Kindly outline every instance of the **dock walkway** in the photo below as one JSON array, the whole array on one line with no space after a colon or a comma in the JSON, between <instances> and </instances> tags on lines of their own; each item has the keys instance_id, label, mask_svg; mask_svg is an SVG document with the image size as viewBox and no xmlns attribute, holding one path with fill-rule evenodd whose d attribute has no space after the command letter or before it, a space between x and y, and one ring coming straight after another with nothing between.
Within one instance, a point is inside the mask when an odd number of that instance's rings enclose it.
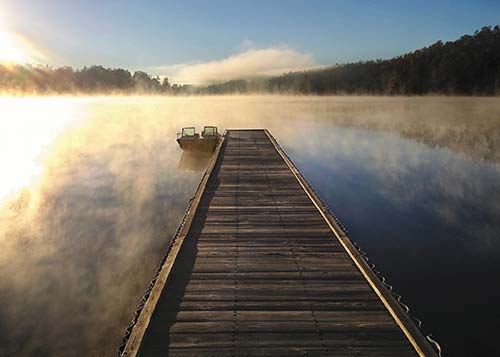
<instances>
[{"instance_id":1,"label":"dock walkway","mask_svg":"<svg viewBox=\"0 0 500 357\"><path fill-rule=\"evenodd\" d=\"M123 356L219 356L306 355L435 356L434 350L363 260L309 187L275 141L266 130L229 130L198 190L184 224L172 247L151 293L130 336Z\"/></svg>"}]
</instances>

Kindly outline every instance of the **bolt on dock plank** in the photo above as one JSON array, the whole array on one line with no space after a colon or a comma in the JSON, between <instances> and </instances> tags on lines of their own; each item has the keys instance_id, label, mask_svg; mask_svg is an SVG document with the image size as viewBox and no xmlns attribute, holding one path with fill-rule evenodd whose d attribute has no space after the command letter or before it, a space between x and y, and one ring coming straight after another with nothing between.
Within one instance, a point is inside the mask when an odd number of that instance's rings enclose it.
<instances>
[{"instance_id":1,"label":"bolt on dock plank","mask_svg":"<svg viewBox=\"0 0 500 357\"><path fill-rule=\"evenodd\" d=\"M194 197L192 205L162 267L158 278L133 329L123 352L124 356L192 356L315 355L436 356L435 352L422 334L358 253L349 239L336 223L267 130L228 130Z\"/></svg>"}]
</instances>

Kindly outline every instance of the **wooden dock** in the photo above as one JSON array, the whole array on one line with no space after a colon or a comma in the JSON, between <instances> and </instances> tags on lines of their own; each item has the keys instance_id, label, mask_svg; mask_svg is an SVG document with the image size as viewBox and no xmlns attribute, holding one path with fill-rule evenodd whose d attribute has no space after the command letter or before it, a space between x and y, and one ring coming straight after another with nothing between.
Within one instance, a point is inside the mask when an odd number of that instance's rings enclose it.
<instances>
[{"instance_id":1,"label":"wooden dock","mask_svg":"<svg viewBox=\"0 0 500 357\"><path fill-rule=\"evenodd\" d=\"M182 227L174 242L146 303L133 329L123 352L123 356L260 356L265 355L282 356L303 355L436 356L435 352L420 331L375 275L330 215L267 130L229 130L202 180Z\"/></svg>"}]
</instances>

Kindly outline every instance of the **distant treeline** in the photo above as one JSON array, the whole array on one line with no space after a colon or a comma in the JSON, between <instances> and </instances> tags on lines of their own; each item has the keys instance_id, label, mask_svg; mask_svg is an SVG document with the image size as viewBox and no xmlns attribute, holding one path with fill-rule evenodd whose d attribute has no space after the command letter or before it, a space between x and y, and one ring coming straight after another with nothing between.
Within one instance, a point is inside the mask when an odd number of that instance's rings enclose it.
<instances>
[{"instance_id":1,"label":"distant treeline","mask_svg":"<svg viewBox=\"0 0 500 357\"><path fill-rule=\"evenodd\" d=\"M466 35L456 41L443 43L439 41L430 46L392 59L361 62L335 66L319 70L290 73L267 79L265 84L258 80L237 80L209 86L203 89L204 93L215 94L256 92L264 90L272 93L321 94L379 94L402 95L442 94L485 95L500 95L500 26L484 27L472 36Z\"/></svg>"},{"instance_id":2,"label":"distant treeline","mask_svg":"<svg viewBox=\"0 0 500 357\"><path fill-rule=\"evenodd\" d=\"M18 65L0 65L0 92L15 93L33 93L37 94L70 93L117 93L121 94L144 93L150 94L181 93L189 90L191 86L180 86L176 84L170 85L168 78L161 79L141 71L136 71L132 74L129 70L108 68L98 65L88 67L78 70L68 66L57 68L52 68L48 66Z\"/></svg>"},{"instance_id":3,"label":"distant treeline","mask_svg":"<svg viewBox=\"0 0 500 357\"><path fill-rule=\"evenodd\" d=\"M276 93L325 95L330 94L379 94L402 95L441 94L477 95L500 95L500 26L492 27L484 27L473 35L465 35L456 41L443 43L439 41L432 45L392 59L361 62L334 66L318 70L288 73L277 77L233 80L222 83L199 87L171 84L167 78L161 79L141 71L131 72L126 70L92 66L77 70L70 67L53 68L46 66L14 65L0 65L0 92L49 94L54 93L107 93L188 94Z\"/></svg>"}]
</instances>

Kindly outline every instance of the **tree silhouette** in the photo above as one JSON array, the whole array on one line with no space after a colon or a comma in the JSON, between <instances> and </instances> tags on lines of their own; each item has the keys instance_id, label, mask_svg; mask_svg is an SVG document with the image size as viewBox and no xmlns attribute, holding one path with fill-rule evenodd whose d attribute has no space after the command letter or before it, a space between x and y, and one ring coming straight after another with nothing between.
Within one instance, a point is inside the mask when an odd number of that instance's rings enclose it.
<instances>
[{"instance_id":1,"label":"tree silhouette","mask_svg":"<svg viewBox=\"0 0 500 357\"><path fill-rule=\"evenodd\" d=\"M171 84L167 78L161 79L142 71L137 71L132 74L127 70L118 68L106 68L98 64L77 70L67 66L53 69L47 66L19 65L0 64L0 92L49 94L54 93L104 93L113 92L127 94L133 93L154 94L218 94L259 92L324 95L329 94L375 94L400 95L445 94L476 95L500 95L500 26L491 28L486 26L472 35L465 35L453 42L437 42L430 46L387 60L364 61L310 71L292 72L276 77L247 80L234 80L202 87L195 87L188 85Z\"/></svg>"}]
</instances>

